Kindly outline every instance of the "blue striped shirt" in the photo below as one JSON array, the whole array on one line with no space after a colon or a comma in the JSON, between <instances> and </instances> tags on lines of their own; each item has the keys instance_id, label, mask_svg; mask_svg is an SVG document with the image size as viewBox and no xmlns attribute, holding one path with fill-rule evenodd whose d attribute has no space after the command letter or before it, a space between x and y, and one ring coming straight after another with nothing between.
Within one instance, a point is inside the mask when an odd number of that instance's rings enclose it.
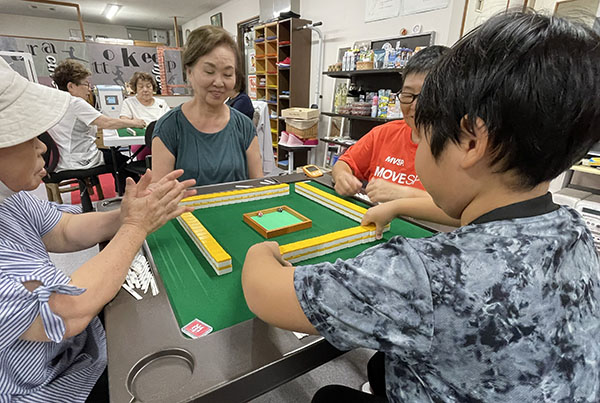
<instances>
[{"instance_id":1,"label":"blue striped shirt","mask_svg":"<svg viewBox=\"0 0 600 403\"><path fill-rule=\"evenodd\" d=\"M52 292L79 296L84 290L68 284L70 279L52 264L41 238L53 229L61 218L63 212L73 212L72 208L42 201L25 192L20 192L0 202L0 402L84 402L92 388L106 366L106 344L104 330L98 318L94 318L83 332L73 337L64 339L65 327L62 318L51 311L48 300ZM38 342L19 340L20 336L29 328L38 315L41 317L46 334L51 342ZM22 284L28 281L38 281L43 284L31 293Z\"/></svg>"}]
</instances>

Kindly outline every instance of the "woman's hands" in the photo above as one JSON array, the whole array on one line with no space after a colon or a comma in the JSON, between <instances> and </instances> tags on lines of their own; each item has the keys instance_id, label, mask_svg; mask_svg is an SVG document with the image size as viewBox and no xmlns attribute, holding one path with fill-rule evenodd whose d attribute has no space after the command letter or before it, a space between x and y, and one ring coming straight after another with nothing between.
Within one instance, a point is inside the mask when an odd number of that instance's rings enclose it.
<instances>
[{"instance_id":1,"label":"woman's hands","mask_svg":"<svg viewBox=\"0 0 600 403\"><path fill-rule=\"evenodd\" d=\"M150 234L171 219L176 217L183 213L193 211L193 207L178 206L181 199L194 195L197 191L188 189L195 184L195 180L191 179L181 182L177 180L184 172L180 169L170 172L158 181L152 184L152 171L148 169L137 184L131 178L127 178L127 184L121 206L121 220L122 226L129 225L143 230L146 234Z\"/></svg>"}]
</instances>

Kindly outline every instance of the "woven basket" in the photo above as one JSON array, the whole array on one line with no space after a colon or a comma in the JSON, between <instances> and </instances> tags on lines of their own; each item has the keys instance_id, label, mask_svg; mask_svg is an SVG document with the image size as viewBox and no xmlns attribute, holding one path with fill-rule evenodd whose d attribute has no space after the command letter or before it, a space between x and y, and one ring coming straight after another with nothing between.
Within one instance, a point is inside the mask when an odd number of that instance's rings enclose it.
<instances>
[{"instance_id":1,"label":"woven basket","mask_svg":"<svg viewBox=\"0 0 600 403\"><path fill-rule=\"evenodd\" d=\"M356 64L356 69L359 70L369 70L373 69L373 61L358 61Z\"/></svg>"},{"instance_id":2,"label":"woven basket","mask_svg":"<svg viewBox=\"0 0 600 403\"><path fill-rule=\"evenodd\" d=\"M310 139L318 137L318 123L316 123L310 127L305 129L301 129L292 125L286 119L286 130L288 133L292 133L298 137L304 139Z\"/></svg>"}]
</instances>

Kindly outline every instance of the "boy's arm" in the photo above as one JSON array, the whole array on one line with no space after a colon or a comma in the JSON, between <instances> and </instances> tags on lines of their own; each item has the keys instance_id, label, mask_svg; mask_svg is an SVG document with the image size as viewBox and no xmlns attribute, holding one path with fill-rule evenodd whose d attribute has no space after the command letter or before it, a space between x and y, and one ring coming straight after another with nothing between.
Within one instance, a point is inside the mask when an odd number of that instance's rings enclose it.
<instances>
[{"instance_id":1,"label":"boy's arm","mask_svg":"<svg viewBox=\"0 0 600 403\"><path fill-rule=\"evenodd\" d=\"M399 216L408 216L414 218L456 227L460 227L460 221L450 217L446 214L440 208L436 206L431 197L423 197L419 198L407 198L390 201L371 208L366 213L362 220L361 225L366 225L375 224L377 228L376 231L376 236L379 240L382 235L383 227Z\"/></svg>"},{"instance_id":2,"label":"boy's arm","mask_svg":"<svg viewBox=\"0 0 600 403\"><path fill-rule=\"evenodd\" d=\"M424 190L410 186L402 185L390 182L383 179L378 178L370 181L365 190L367 195L372 202L377 203L382 203L403 198L418 198L429 197L429 194Z\"/></svg>"},{"instance_id":3,"label":"boy's arm","mask_svg":"<svg viewBox=\"0 0 600 403\"><path fill-rule=\"evenodd\" d=\"M263 242L252 246L247 253L243 267L242 278L243 291L249 308L254 313L262 320L280 328L312 334L319 334L306 317L297 298L294 285L294 268L281 257L278 244L274 242Z\"/></svg>"}]
</instances>

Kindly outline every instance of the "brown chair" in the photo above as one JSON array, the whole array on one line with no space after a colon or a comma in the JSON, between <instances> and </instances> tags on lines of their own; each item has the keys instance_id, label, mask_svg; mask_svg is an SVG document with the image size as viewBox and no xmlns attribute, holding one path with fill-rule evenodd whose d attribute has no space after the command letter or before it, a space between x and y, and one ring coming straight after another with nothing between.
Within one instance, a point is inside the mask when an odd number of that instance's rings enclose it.
<instances>
[{"instance_id":1,"label":"brown chair","mask_svg":"<svg viewBox=\"0 0 600 403\"><path fill-rule=\"evenodd\" d=\"M47 149L43 156L47 175L42 179L45 184L49 200L62 203L61 193L79 190L83 212L93 211L93 207L90 196L93 192L95 186L99 199L104 199L104 197L98 176L105 173L111 173L112 169L107 165L103 165L89 169L54 172L60 158L58 149L56 144L50 135L46 132L37 137L46 145ZM75 183L79 184L76 188L70 186Z\"/></svg>"}]
</instances>

